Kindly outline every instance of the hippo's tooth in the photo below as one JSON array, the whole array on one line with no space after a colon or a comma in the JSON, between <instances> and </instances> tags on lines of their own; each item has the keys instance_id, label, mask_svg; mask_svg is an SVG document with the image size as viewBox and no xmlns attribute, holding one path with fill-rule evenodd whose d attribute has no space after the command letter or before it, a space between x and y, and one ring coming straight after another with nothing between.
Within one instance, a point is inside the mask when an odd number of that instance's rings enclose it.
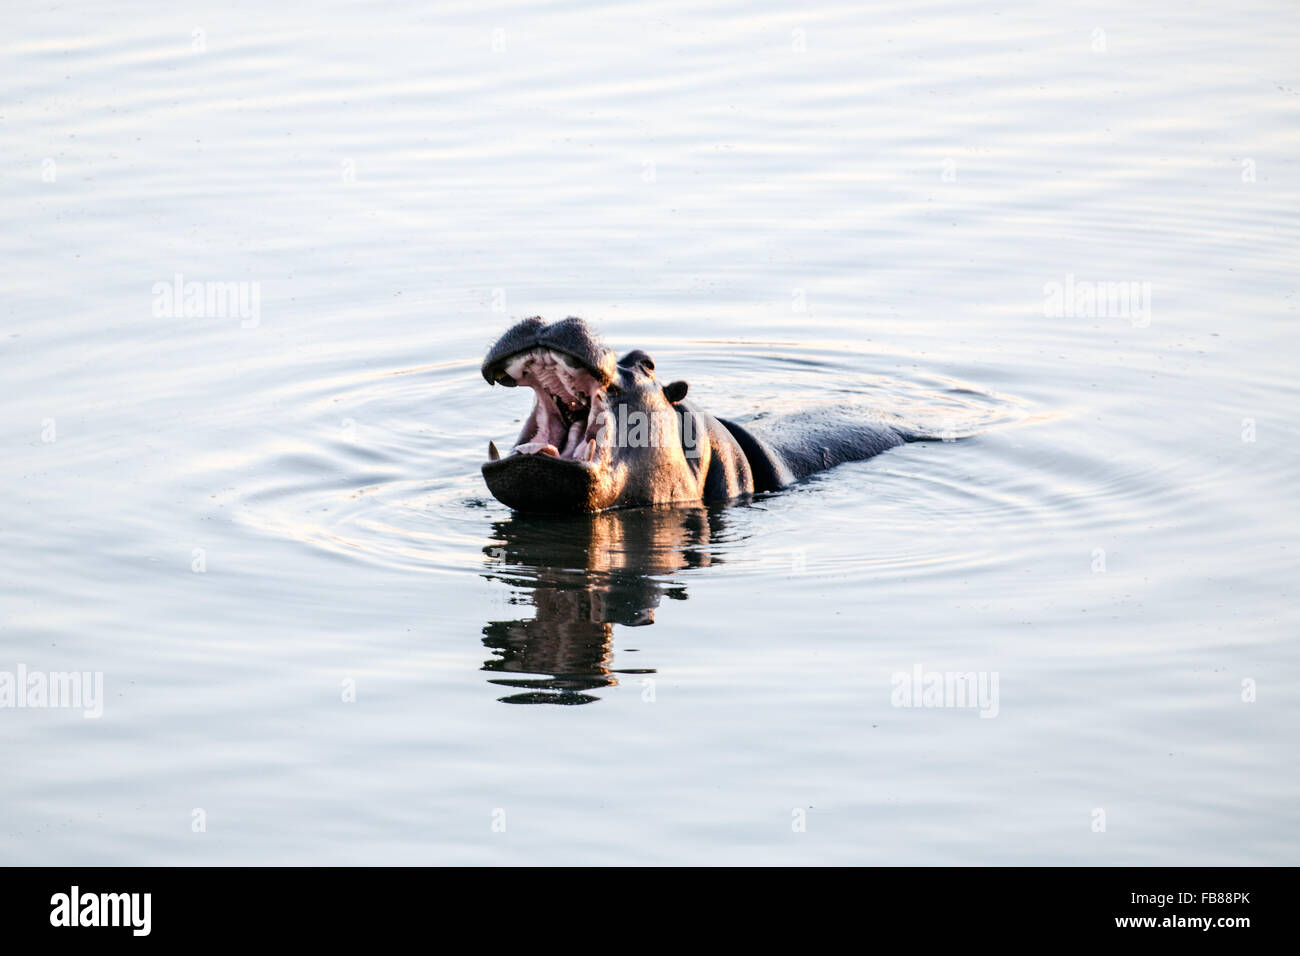
<instances>
[{"instance_id":1,"label":"hippo's tooth","mask_svg":"<svg viewBox=\"0 0 1300 956\"><path fill-rule=\"evenodd\" d=\"M574 422L569 429L565 445L559 457L570 458L576 457L579 442L583 431L584 423L580 422Z\"/></svg>"},{"instance_id":2,"label":"hippo's tooth","mask_svg":"<svg viewBox=\"0 0 1300 956\"><path fill-rule=\"evenodd\" d=\"M494 461L500 460L500 454L498 449L494 442L490 441L488 451L489 460Z\"/></svg>"},{"instance_id":3,"label":"hippo's tooth","mask_svg":"<svg viewBox=\"0 0 1300 956\"><path fill-rule=\"evenodd\" d=\"M586 450L581 456L581 460L592 462L595 460L597 444L594 438L588 440Z\"/></svg>"}]
</instances>

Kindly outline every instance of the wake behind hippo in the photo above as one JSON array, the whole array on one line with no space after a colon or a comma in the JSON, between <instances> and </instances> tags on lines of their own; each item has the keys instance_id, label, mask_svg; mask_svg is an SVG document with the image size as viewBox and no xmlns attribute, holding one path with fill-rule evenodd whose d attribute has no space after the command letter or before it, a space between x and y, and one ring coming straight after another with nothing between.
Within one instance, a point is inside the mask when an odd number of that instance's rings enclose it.
<instances>
[{"instance_id":1,"label":"wake behind hippo","mask_svg":"<svg viewBox=\"0 0 1300 956\"><path fill-rule=\"evenodd\" d=\"M536 316L517 323L496 342L481 365L487 382L533 388L536 400L511 453L503 458L492 443L482 471L492 495L510 507L523 512L590 512L674 502L721 501L778 489L804 477L844 462L863 460L917 437L896 428L833 412L807 412L740 425L714 416L686 400L688 384L679 380L660 385L652 358L636 349L617 360L581 318L569 318L549 324Z\"/></svg>"}]
</instances>

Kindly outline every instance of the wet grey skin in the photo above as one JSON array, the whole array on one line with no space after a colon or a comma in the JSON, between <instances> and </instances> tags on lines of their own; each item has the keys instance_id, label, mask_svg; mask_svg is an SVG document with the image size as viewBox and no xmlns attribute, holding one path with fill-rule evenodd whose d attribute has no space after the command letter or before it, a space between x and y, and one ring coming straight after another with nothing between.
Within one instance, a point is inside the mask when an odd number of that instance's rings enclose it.
<instances>
[{"instance_id":1,"label":"wet grey skin","mask_svg":"<svg viewBox=\"0 0 1300 956\"><path fill-rule=\"evenodd\" d=\"M915 437L843 410L826 409L752 421L743 426L714 416L686 400L687 382L659 383L652 358L636 349L617 359L582 319L572 317L550 324L536 316L519 322L492 345L481 367L488 383L533 388L536 400L512 451L503 457L492 442L482 472L492 495L516 511L543 513L586 513L675 502L717 502L780 489L809 475L845 462L864 460Z\"/></svg>"}]
</instances>

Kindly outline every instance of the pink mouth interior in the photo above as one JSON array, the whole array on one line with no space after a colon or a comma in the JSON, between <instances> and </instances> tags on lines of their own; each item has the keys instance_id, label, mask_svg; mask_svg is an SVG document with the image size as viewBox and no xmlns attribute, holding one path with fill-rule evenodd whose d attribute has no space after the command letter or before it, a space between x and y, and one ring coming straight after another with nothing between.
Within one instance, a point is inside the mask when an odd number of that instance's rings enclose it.
<instances>
[{"instance_id":1,"label":"pink mouth interior","mask_svg":"<svg viewBox=\"0 0 1300 956\"><path fill-rule=\"evenodd\" d=\"M594 462L601 449L601 430L609 413L605 391L587 370L565 364L565 359L548 349L539 348L513 356L506 365L505 372L518 383L532 388L537 399L514 451L520 454L538 454L588 463Z\"/></svg>"}]
</instances>

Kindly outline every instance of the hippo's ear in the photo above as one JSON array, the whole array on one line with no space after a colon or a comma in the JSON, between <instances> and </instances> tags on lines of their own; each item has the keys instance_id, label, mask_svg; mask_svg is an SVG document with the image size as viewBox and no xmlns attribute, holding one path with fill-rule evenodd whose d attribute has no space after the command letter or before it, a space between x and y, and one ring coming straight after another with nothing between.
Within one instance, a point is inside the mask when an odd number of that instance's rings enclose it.
<instances>
[{"instance_id":1,"label":"hippo's ear","mask_svg":"<svg viewBox=\"0 0 1300 956\"><path fill-rule=\"evenodd\" d=\"M683 400L686 396L688 391L688 383L684 381L679 380L670 383L664 387L664 392L665 396L671 404L676 404Z\"/></svg>"}]
</instances>

